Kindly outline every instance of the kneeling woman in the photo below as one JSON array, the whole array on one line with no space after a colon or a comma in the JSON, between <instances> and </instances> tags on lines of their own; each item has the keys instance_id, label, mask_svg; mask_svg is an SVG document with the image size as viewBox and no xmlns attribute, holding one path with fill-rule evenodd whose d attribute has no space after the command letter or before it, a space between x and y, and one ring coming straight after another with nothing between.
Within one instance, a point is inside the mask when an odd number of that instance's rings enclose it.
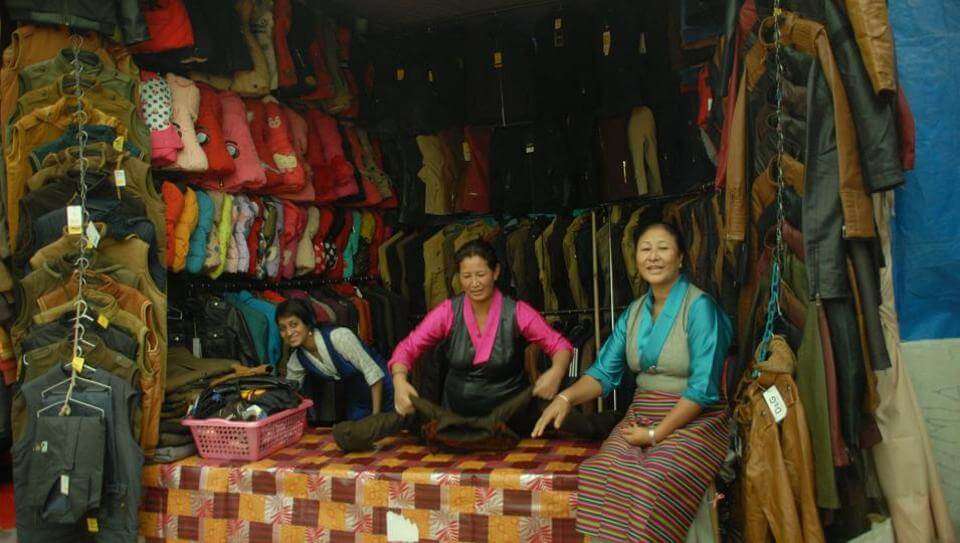
<instances>
[{"instance_id":1,"label":"kneeling woman","mask_svg":"<svg viewBox=\"0 0 960 543\"><path fill-rule=\"evenodd\" d=\"M727 415L720 404L719 385L723 361L733 333L728 319L714 301L682 276L683 243L678 231L669 225L659 223L648 226L639 237L636 254L638 270L651 287L648 293L634 302L620 317L594 365L576 383L558 395L542 415L533 432L536 438L550 424L559 427L573 406L610 393L628 371L636 375L637 391L627 414L604 443L600 453L580 465L577 522L577 530L600 541L683 542L703 496L716 475L728 445Z\"/></svg>"},{"instance_id":2,"label":"kneeling woman","mask_svg":"<svg viewBox=\"0 0 960 543\"><path fill-rule=\"evenodd\" d=\"M346 400L346 419L356 420L392 408L393 392L392 382L385 380L386 365L382 359L372 351L347 327L317 326L312 308L306 300L290 298L277 306L276 319L284 345L291 350L285 366L287 379L296 380L303 388L309 379L316 379L341 382L345 388L343 396Z\"/></svg>"}]
</instances>

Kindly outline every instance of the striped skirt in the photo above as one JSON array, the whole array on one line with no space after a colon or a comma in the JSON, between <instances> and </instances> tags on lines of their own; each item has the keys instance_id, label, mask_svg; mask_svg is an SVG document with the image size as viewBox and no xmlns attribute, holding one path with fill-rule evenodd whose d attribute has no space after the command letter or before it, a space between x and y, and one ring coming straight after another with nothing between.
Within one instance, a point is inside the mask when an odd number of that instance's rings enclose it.
<instances>
[{"instance_id":1,"label":"striped skirt","mask_svg":"<svg viewBox=\"0 0 960 543\"><path fill-rule=\"evenodd\" d=\"M684 427L675 431L665 440L646 450L630 445L623 436L623 431L632 420L639 425L659 423L680 399L679 395L643 390L635 396L627 414L603 444L600 453L580 464L577 503L577 531L602 541L663 542L683 542L707 488L713 481L727 450L729 433L726 412L721 409L707 409Z\"/></svg>"}]
</instances>

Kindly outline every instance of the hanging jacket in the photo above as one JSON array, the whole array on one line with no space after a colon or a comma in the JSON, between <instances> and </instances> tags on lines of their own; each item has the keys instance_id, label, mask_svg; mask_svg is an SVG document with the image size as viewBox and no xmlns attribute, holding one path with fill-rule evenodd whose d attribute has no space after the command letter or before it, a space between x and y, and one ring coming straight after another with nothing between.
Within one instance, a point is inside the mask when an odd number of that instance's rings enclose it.
<instances>
[{"instance_id":1,"label":"hanging jacket","mask_svg":"<svg viewBox=\"0 0 960 543\"><path fill-rule=\"evenodd\" d=\"M220 218L215 235L217 239L217 246L219 250L219 258L218 263L215 268L210 271L209 275L211 279L215 279L223 273L227 263L227 257L234 221L235 220L233 203L234 197L229 194L224 194L221 210Z\"/></svg>"},{"instance_id":2,"label":"hanging jacket","mask_svg":"<svg viewBox=\"0 0 960 543\"><path fill-rule=\"evenodd\" d=\"M281 251L280 276L286 279L292 279L295 273L297 247L299 239L307 220L306 213L297 206L291 202L284 200L283 205L284 211L283 232L281 240Z\"/></svg>"},{"instance_id":3,"label":"hanging jacket","mask_svg":"<svg viewBox=\"0 0 960 543\"><path fill-rule=\"evenodd\" d=\"M274 44L274 28L275 24L273 14L274 0L256 0L253 14L252 29L253 35L265 58L269 77L269 89L275 91L278 87L277 59Z\"/></svg>"},{"instance_id":4,"label":"hanging jacket","mask_svg":"<svg viewBox=\"0 0 960 543\"><path fill-rule=\"evenodd\" d=\"M535 61L535 85L538 114L540 119L558 119L573 111L592 111L596 104L598 79L595 74L592 35L595 24L591 13L575 10L557 9L542 17L535 25L536 52Z\"/></svg>"},{"instance_id":5,"label":"hanging jacket","mask_svg":"<svg viewBox=\"0 0 960 543\"><path fill-rule=\"evenodd\" d=\"M224 141L228 153L233 160L235 169L223 179L223 185L230 188L237 187L246 190L260 190L267 182L267 178L258 156L258 152L251 134L251 128L247 121L247 115L242 100L235 94L231 92L220 92L219 96L222 108L222 125Z\"/></svg>"},{"instance_id":6,"label":"hanging jacket","mask_svg":"<svg viewBox=\"0 0 960 543\"><path fill-rule=\"evenodd\" d=\"M172 267L175 253L175 227L180 216L183 210L183 193L172 183L165 181L161 186L161 191L166 207L165 217L166 219L166 238L167 242L166 255L166 265L168 268Z\"/></svg>"},{"instance_id":7,"label":"hanging jacket","mask_svg":"<svg viewBox=\"0 0 960 543\"><path fill-rule=\"evenodd\" d=\"M189 250L191 236L198 223L198 207L196 194L191 188L187 187L184 194L183 201L183 209L178 219L174 229L175 244L174 245L174 254L170 270L175 273L182 272L185 266L187 254Z\"/></svg>"},{"instance_id":8,"label":"hanging jacket","mask_svg":"<svg viewBox=\"0 0 960 543\"><path fill-rule=\"evenodd\" d=\"M640 104L643 98L643 78L648 72L646 60L645 25L640 4L631 0L606 0L598 12L592 38L594 55L599 85L599 113L602 117L626 115L635 106ZM667 24L664 20L652 24Z\"/></svg>"},{"instance_id":9,"label":"hanging jacket","mask_svg":"<svg viewBox=\"0 0 960 543\"><path fill-rule=\"evenodd\" d=\"M137 0L115 0L93 3L64 3L52 0L10 0L5 4L11 20L51 25L64 25L81 30L93 30L110 37L119 29L123 35L123 42L128 45L144 41L150 38L149 29Z\"/></svg>"},{"instance_id":10,"label":"hanging jacket","mask_svg":"<svg viewBox=\"0 0 960 543\"><path fill-rule=\"evenodd\" d=\"M268 132L266 108L265 103L261 100L247 98L243 100L246 111L245 117L248 123L251 136L254 146L254 150L258 155L261 167L266 174L266 182L261 190L268 190L282 185L282 178L278 166L275 162L272 150L268 144L267 136Z\"/></svg>"},{"instance_id":11,"label":"hanging jacket","mask_svg":"<svg viewBox=\"0 0 960 543\"><path fill-rule=\"evenodd\" d=\"M166 80L152 73L148 76L144 73L145 78L140 87L140 112L151 133L151 161L154 166L159 167L167 166L176 161L177 155L183 147L183 142L172 121L172 93Z\"/></svg>"},{"instance_id":12,"label":"hanging jacket","mask_svg":"<svg viewBox=\"0 0 960 543\"><path fill-rule=\"evenodd\" d=\"M308 159L314 172L314 183L317 201L325 203L335 201L358 193L353 166L345 159L343 144L335 119L315 109L307 111L308 124L310 131L308 135Z\"/></svg>"},{"instance_id":13,"label":"hanging jacket","mask_svg":"<svg viewBox=\"0 0 960 543\"><path fill-rule=\"evenodd\" d=\"M240 0L234 5L240 20L240 31L253 63L252 69L235 72L229 89L244 96L262 96L268 94L270 90L270 74L265 56L251 30L252 21L255 7L254 0Z\"/></svg>"},{"instance_id":14,"label":"hanging jacket","mask_svg":"<svg viewBox=\"0 0 960 543\"><path fill-rule=\"evenodd\" d=\"M192 27L187 10L181 0L158 0L147 5L142 13L149 31L150 38L129 48L132 53L156 53L194 46L194 39Z\"/></svg>"},{"instance_id":15,"label":"hanging jacket","mask_svg":"<svg viewBox=\"0 0 960 543\"><path fill-rule=\"evenodd\" d=\"M314 247L314 238L316 235L319 227L320 213L316 207L311 206L307 210L308 217L306 225L298 242L296 253L295 266L295 275L306 275L312 273L316 265L316 257Z\"/></svg>"},{"instance_id":16,"label":"hanging jacket","mask_svg":"<svg viewBox=\"0 0 960 543\"><path fill-rule=\"evenodd\" d=\"M184 147L178 152L177 159L170 169L196 173L205 172L208 167L207 159L199 143L195 129L195 123L199 114L200 94L196 85L190 80L171 73L166 75L166 80L172 92L172 122L178 126Z\"/></svg>"},{"instance_id":17,"label":"hanging jacket","mask_svg":"<svg viewBox=\"0 0 960 543\"><path fill-rule=\"evenodd\" d=\"M197 225L190 237L189 250L186 261L186 269L189 273L198 274L202 271L203 263L206 257L206 246L210 231L213 225L213 215L214 207L213 202L205 191L197 190L196 194L198 213Z\"/></svg>"},{"instance_id":18,"label":"hanging jacket","mask_svg":"<svg viewBox=\"0 0 960 543\"><path fill-rule=\"evenodd\" d=\"M199 143L207 159L208 166L205 185L209 188L216 188L208 185L215 184L227 185L221 182L223 178L233 173L236 169L235 163L228 150L222 127L222 105L217 91L203 83L197 83L200 94L200 101L198 117L195 127Z\"/></svg>"},{"instance_id":19,"label":"hanging jacket","mask_svg":"<svg viewBox=\"0 0 960 543\"><path fill-rule=\"evenodd\" d=\"M485 24L469 35L465 64L467 85L466 110L468 123L477 125L505 124L532 119L535 114L535 94L533 90L533 41L500 21L495 20Z\"/></svg>"},{"instance_id":20,"label":"hanging jacket","mask_svg":"<svg viewBox=\"0 0 960 543\"><path fill-rule=\"evenodd\" d=\"M215 269L219 266L221 260L220 253L220 246L219 227L222 217L222 209L224 201L224 193L215 191L210 191L207 196L211 199L212 207L212 219L210 225L210 230L206 244L206 254L202 268L204 272L209 272Z\"/></svg>"}]
</instances>

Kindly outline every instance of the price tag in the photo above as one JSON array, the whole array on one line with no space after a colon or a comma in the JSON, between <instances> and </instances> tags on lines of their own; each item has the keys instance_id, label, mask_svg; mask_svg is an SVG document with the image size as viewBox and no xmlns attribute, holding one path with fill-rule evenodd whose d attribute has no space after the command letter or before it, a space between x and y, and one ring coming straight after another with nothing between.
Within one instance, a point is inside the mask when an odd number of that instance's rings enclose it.
<instances>
[{"instance_id":1,"label":"price tag","mask_svg":"<svg viewBox=\"0 0 960 543\"><path fill-rule=\"evenodd\" d=\"M527 154L531 154L535 152L535 146L533 143L529 143L526 145L525 152Z\"/></svg>"},{"instance_id":2,"label":"price tag","mask_svg":"<svg viewBox=\"0 0 960 543\"><path fill-rule=\"evenodd\" d=\"M466 162L470 162L472 158L470 148L468 142L464 141L462 145L462 147L463 157Z\"/></svg>"},{"instance_id":3,"label":"price tag","mask_svg":"<svg viewBox=\"0 0 960 543\"><path fill-rule=\"evenodd\" d=\"M428 81L431 83L435 82L435 78L434 73L432 70L428 70L428 74L427 72L428 77Z\"/></svg>"},{"instance_id":4,"label":"price tag","mask_svg":"<svg viewBox=\"0 0 960 543\"><path fill-rule=\"evenodd\" d=\"M712 111L713 102L713 98L711 97L712 98L708 98L707 105L707 109L708 111Z\"/></svg>"},{"instance_id":5,"label":"price tag","mask_svg":"<svg viewBox=\"0 0 960 543\"><path fill-rule=\"evenodd\" d=\"M87 518L87 528L89 533L95 533L99 532L98 519L96 518Z\"/></svg>"},{"instance_id":6,"label":"price tag","mask_svg":"<svg viewBox=\"0 0 960 543\"><path fill-rule=\"evenodd\" d=\"M84 366L85 360L81 357L74 357L71 363L72 369L78 373L82 371Z\"/></svg>"},{"instance_id":7,"label":"price tag","mask_svg":"<svg viewBox=\"0 0 960 543\"><path fill-rule=\"evenodd\" d=\"M115 186L120 187L126 187L126 178L125 171L121 169L118 169L114 171Z\"/></svg>"},{"instance_id":8,"label":"price tag","mask_svg":"<svg viewBox=\"0 0 960 543\"><path fill-rule=\"evenodd\" d=\"M498 51L497 51L495 52L494 53L494 64L493 64L495 68L501 68L503 65L502 52Z\"/></svg>"},{"instance_id":9,"label":"price tag","mask_svg":"<svg viewBox=\"0 0 960 543\"><path fill-rule=\"evenodd\" d=\"M82 206L72 205L66 207L68 234L77 235L82 232L82 223L83 215Z\"/></svg>"},{"instance_id":10,"label":"price tag","mask_svg":"<svg viewBox=\"0 0 960 543\"><path fill-rule=\"evenodd\" d=\"M106 329L109 327L110 323L109 319L105 316L102 314L100 314L97 319L97 324L102 327L100 328Z\"/></svg>"},{"instance_id":11,"label":"price tag","mask_svg":"<svg viewBox=\"0 0 960 543\"><path fill-rule=\"evenodd\" d=\"M86 234L87 242L87 249L93 249L98 248L101 237L97 229L92 222L88 222L85 230Z\"/></svg>"},{"instance_id":12,"label":"price tag","mask_svg":"<svg viewBox=\"0 0 960 543\"><path fill-rule=\"evenodd\" d=\"M554 29L559 31L562 27L562 18L558 17L557 16L554 20Z\"/></svg>"},{"instance_id":13,"label":"price tag","mask_svg":"<svg viewBox=\"0 0 960 543\"><path fill-rule=\"evenodd\" d=\"M201 341L199 337L193 337L192 340L192 349L194 357L198 358L202 358L202 348Z\"/></svg>"},{"instance_id":14,"label":"price tag","mask_svg":"<svg viewBox=\"0 0 960 543\"><path fill-rule=\"evenodd\" d=\"M69 495L70 476L66 474L62 474L60 477L60 493L64 495Z\"/></svg>"},{"instance_id":15,"label":"price tag","mask_svg":"<svg viewBox=\"0 0 960 543\"><path fill-rule=\"evenodd\" d=\"M775 386L772 386L763 392L763 396L773 416L776 423L778 423L786 417L787 413L787 406L783 398Z\"/></svg>"},{"instance_id":16,"label":"price tag","mask_svg":"<svg viewBox=\"0 0 960 543\"><path fill-rule=\"evenodd\" d=\"M612 40L612 36L611 31L607 30L602 33L602 40L603 56L609 56L611 47Z\"/></svg>"},{"instance_id":17,"label":"price tag","mask_svg":"<svg viewBox=\"0 0 960 543\"><path fill-rule=\"evenodd\" d=\"M646 33L641 33L639 41L639 50L640 54L646 54L647 52L646 39Z\"/></svg>"},{"instance_id":18,"label":"price tag","mask_svg":"<svg viewBox=\"0 0 960 543\"><path fill-rule=\"evenodd\" d=\"M125 138L124 136L117 136L114 140L112 144L113 149L118 152L122 152L124 148Z\"/></svg>"},{"instance_id":19,"label":"price tag","mask_svg":"<svg viewBox=\"0 0 960 543\"><path fill-rule=\"evenodd\" d=\"M397 68L396 73L396 79L397 81L401 81L405 79L405 69L403 68Z\"/></svg>"}]
</instances>

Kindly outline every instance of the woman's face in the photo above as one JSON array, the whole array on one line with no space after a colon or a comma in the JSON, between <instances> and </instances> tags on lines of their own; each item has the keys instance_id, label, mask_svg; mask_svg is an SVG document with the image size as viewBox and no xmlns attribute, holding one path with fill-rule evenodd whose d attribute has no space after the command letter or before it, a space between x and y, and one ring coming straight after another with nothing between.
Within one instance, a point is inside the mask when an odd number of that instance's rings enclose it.
<instances>
[{"instance_id":1,"label":"woman's face","mask_svg":"<svg viewBox=\"0 0 960 543\"><path fill-rule=\"evenodd\" d=\"M636 255L637 267L643 279L652 286L669 285L673 283L679 275L682 261L682 254L676 240L667 229L659 226L655 226L648 229L638 240Z\"/></svg>"},{"instance_id":2,"label":"woman's face","mask_svg":"<svg viewBox=\"0 0 960 543\"><path fill-rule=\"evenodd\" d=\"M306 339L309 332L308 328L302 320L296 316L285 316L278 319L278 325L281 337L285 344L292 348L300 347Z\"/></svg>"},{"instance_id":3,"label":"woman's face","mask_svg":"<svg viewBox=\"0 0 960 543\"><path fill-rule=\"evenodd\" d=\"M492 270L485 259L479 256L471 256L461 260L459 268L459 276L462 289L472 301L482 303L492 298L494 292L495 284L500 272L499 265Z\"/></svg>"}]
</instances>

